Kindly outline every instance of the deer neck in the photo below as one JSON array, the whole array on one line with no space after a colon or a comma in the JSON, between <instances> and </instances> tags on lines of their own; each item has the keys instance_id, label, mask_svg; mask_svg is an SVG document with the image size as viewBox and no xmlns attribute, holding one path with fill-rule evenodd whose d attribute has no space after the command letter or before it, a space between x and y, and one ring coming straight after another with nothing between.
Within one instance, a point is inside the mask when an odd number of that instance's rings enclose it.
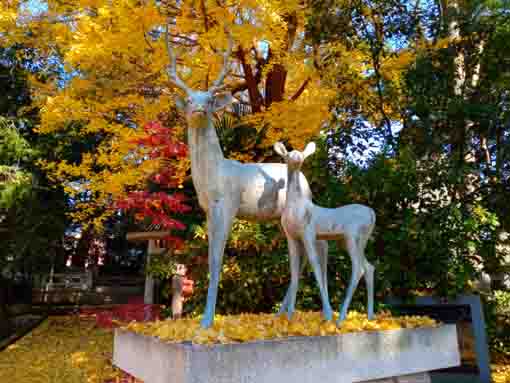
<instances>
[{"instance_id":1,"label":"deer neck","mask_svg":"<svg viewBox=\"0 0 510 383\"><path fill-rule=\"evenodd\" d=\"M292 202L303 197L303 191L301 185L299 181L300 175L300 169L290 169L288 166L288 174L286 200Z\"/></svg>"},{"instance_id":2,"label":"deer neck","mask_svg":"<svg viewBox=\"0 0 510 383\"><path fill-rule=\"evenodd\" d=\"M224 159L223 153L219 141L212 119L211 115L199 116L192 119L188 119L188 143L190 150L192 178L195 187L199 193L206 190L208 185L215 182L220 164Z\"/></svg>"}]
</instances>

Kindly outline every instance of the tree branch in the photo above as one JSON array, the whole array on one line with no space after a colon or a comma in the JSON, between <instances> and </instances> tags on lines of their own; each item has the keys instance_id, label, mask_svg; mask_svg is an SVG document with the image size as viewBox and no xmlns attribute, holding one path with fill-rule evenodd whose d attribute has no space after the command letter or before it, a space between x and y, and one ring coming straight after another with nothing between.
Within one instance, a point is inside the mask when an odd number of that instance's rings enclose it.
<instances>
[{"instance_id":1,"label":"tree branch","mask_svg":"<svg viewBox=\"0 0 510 383\"><path fill-rule=\"evenodd\" d=\"M285 89L285 84L286 80L287 72L286 68L280 63L275 63L269 72L266 77L265 102L265 106L268 107L274 102L278 102L283 100ZM268 55L268 62L272 61L271 60L271 48L269 48Z\"/></svg>"},{"instance_id":2,"label":"tree branch","mask_svg":"<svg viewBox=\"0 0 510 383\"><path fill-rule=\"evenodd\" d=\"M246 84L252 109L254 113L260 112L262 107L263 101L262 97L258 89L258 84L257 80L254 75L250 64L246 62L245 52L241 46L236 52L237 57L241 63L246 80Z\"/></svg>"},{"instance_id":3,"label":"tree branch","mask_svg":"<svg viewBox=\"0 0 510 383\"><path fill-rule=\"evenodd\" d=\"M209 28L209 24L208 20L206 7L205 5L205 1L203 0L201 0L200 4L202 13L203 13L204 27L206 32L208 32Z\"/></svg>"},{"instance_id":4,"label":"tree branch","mask_svg":"<svg viewBox=\"0 0 510 383\"><path fill-rule=\"evenodd\" d=\"M290 101L294 101L297 100L304 91L311 80L311 79L312 78L308 77L299 88L295 93L290 99Z\"/></svg>"}]
</instances>

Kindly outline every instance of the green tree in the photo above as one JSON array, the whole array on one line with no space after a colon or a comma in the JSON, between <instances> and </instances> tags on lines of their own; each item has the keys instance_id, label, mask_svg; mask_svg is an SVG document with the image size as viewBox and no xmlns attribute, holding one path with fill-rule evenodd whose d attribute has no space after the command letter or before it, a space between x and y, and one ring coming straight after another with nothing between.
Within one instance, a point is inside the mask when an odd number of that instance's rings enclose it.
<instances>
[{"instance_id":1,"label":"green tree","mask_svg":"<svg viewBox=\"0 0 510 383\"><path fill-rule=\"evenodd\" d=\"M26 79L31 70L37 72L38 68L18 59L15 53L23 51L21 46L0 50L0 86L4 91L0 97L0 163L0 236L2 243L0 250L0 320L1 327L0 332L6 334L7 328L6 292L8 280L5 278L18 272L28 279L36 272L47 271L49 263L49 255L59 249L67 221L65 214L69 205L62 189L51 187L45 175L38 166L38 159L53 155L54 138L39 136L34 130L34 126L37 122L37 111L29 106L31 102Z\"/></svg>"}]
</instances>

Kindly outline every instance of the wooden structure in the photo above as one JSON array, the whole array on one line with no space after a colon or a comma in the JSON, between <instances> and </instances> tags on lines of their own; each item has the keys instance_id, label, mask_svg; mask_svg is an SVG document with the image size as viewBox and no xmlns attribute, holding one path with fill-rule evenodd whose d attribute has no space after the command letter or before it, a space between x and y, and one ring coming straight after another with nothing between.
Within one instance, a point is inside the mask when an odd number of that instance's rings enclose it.
<instances>
[{"instance_id":1,"label":"wooden structure","mask_svg":"<svg viewBox=\"0 0 510 383\"><path fill-rule=\"evenodd\" d=\"M161 242L167 237L171 235L170 231L161 229L158 225L150 225L144 231L136 232L128 232L126 237L128 241L134 242L141 241L148 241L148 249L147 254L146 267L150 266L150 259L152 255L158 255L172 250L161 246ZM172 279L172 317L177 318L181 317L185 290L187 281L185 277L186 269L186 265L177 265L177 272ZM146 275L145 283L144 302L146 304L154 304L154 279L151 275Z\"/></svg>"}]
</instances>

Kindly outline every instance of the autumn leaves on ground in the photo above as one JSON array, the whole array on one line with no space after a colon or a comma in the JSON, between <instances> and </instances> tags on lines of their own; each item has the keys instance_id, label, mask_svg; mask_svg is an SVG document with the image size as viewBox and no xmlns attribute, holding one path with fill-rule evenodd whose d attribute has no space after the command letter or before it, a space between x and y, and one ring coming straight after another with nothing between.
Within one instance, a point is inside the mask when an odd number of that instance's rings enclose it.
<instances>
[{"instance_id":1,"label":"autumn leaves on ground","mask_svg":"<svg viewBox=\"0 0 510 383\"><path fill-rule=\"evenodd\" d=\"M429 318L413 316L393 317L388 313L379 313L373 321L369 321L366 315L351 311L348 316L347 320L342 323L341 327L337 327L333 321L324 321L319 312L297 312L289 322L286 316L277 316L273 314L246 314L227 316L217 316L213 326L209 329L202 329L197 318L150 323L148 324L132 322L126 328L132 331L151 336L156 336L166 341L175 342L190 340L194 343L211 345L217 343L237 343L284 338L292 336L319 336L336 335L349 332L364 331L379 331L403 328L432 327L437 326L437 322Z\"/></svg>"},{"instance_id":2,"label":"autumn leaves on ground","mask_svg":"<svg viewBox=\"0 0 510 383\"><path fill-rule=\"evenodd\" d=\"M113 330L98 328L94 317L74 316L51 317L29 334L0 353L0 382L25 383L140 383L112 366L113 342ZM282 338L290 336L298 336L333 335L347 332L383 330L437 326L438 322L424 317L410 317L394 318L386 313L379 314L374 321L368 321L365 315L353 311L340 329L332 323L322 321L319 312L297 312L292 321L283 318L278 318L273 314L246 314L235 316L219 316L213 328L206 330L200 329L198 319L191 319L159 321L147 324L133 322L125 327L131 330L159 337L169 342L177 342L188 340L203 344L248 342L263 339ZM501 355L493 355L493 383L510 383L510 359Z\"/></svg>"},{"instance_id":3,"label":"autumn leaves on ground","mask_svg":"<svg viewBox=\"0 0 510 383\"><path fill-rule=\"evenodd\" d=\"M32 382L51 383L103 383L119 375L111 365L113 346L113 333L109 330L97 328L95 320L82 318L75 316L68 316L64 317L51 317L29 334L0 353L0 381L18 383Z\"/></svg>"},{"instance_id":4,"label":"autumn leaves on ground","mask_svg":"<svg viewBox=\"0 0 510 383\"><path fill-rule=\"evenodd\" d=\"M122 372L112 366L113 342L113 330L99 328L93 316L77 316L51 317L29 334L0 353L0 382L23 383L27 382L56 383L96 383L129 381ZM218 316L213 328L207 330L199 328L199 319L190 319L159 321L148 323L131 322L126 328L135 331L156 336L170 342L177 342L188 340L202 344L249 342L264 339L284 338L289 336L318 335L334 335L340 333L365 330L367 331L428 326L437 326L436 322L427 318L412 317L392 318L387 314L379 314L374 321L367 321L366 316L352 311L340 330L331 322L324 322L318 312L298 312L290 322L284 317L278 318L273 314L246 314L235 316Z\"/></svg>"}]
</instances>

